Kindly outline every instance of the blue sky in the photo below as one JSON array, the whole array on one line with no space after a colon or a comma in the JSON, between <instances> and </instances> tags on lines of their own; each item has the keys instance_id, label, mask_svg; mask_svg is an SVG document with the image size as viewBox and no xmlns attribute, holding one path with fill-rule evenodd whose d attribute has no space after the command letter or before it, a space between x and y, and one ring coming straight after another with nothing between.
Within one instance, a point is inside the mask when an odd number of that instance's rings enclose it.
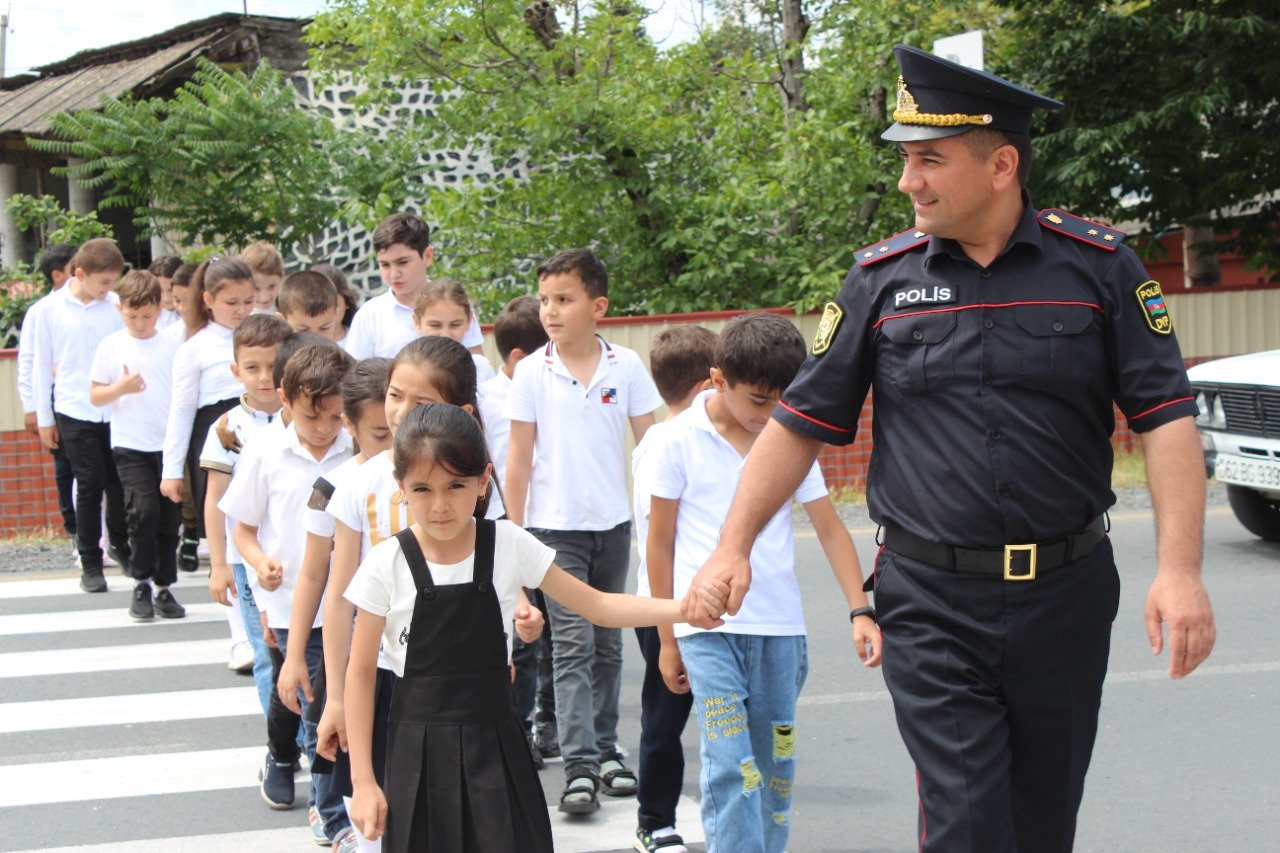
<instances>
[{"instance_id":1,"label":"blue sky","mask_svg":"<svg viewBox=\"0 0 1280 853\"><path fill-rule=\"evenodd\" d=\"M137 39L172 28L186 22L225 12L243 12L247 4L248 13L292 17L313 15L325 6L325 0L150 0L143 2L116 0L0 0L0 12L8 7L9 25L6 42L5 75L11 76L27 72L34 67L63 59L79 51ZM678 41L692 33L698 0L649 0L655 14L649 19L650 33L661 42Z\"/></svg>"}]
</instances>

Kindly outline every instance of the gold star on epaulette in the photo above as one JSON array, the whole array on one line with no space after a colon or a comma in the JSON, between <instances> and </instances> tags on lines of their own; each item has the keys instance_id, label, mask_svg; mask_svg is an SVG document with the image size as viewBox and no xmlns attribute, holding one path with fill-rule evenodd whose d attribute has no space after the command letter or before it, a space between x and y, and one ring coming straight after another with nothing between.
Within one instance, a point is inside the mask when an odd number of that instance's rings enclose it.
<instances>
[{"instance_id":1,"label":"gold star on epaulette","mask_svg":"<svg viewBox=\"0 0 1280 853\"><path fill-rule=\"evenodd\" d=\"M1097 236L1099 232L1098 231L1097 229L1089 229L1087 232L1088 235L1093 236Z\"/></svg>"},{"instance_id":2,"label":"gold star on epaulette","mask_svg":"<svg viewBox=\"0 0 1280 853\"><path fill-rule=\"evenodd\" d=\"M1115 240L1115 236L1110 234L1106 234L1103 239L1108 242L1112 242Z\"/></svg>"},{"instance_id":3,"label":"gold star on epaulette","mask_svg":"<svg viewBox=\"0 0 1280 853\"><path fill-rule=\"evenodd\" d=\"M1041 226L1047 229L1070 237L1106 251L1114 251L1116 245L1126 236L1122 232L1057 209L1045 209L1037 217Z\"/></svg>"},{"instance_id":4,"label":"gold star on epaulette","mask_svg":"<svg viewBox=\"0 0 1280 853\"><path fill-rule=\"evenodd\" d=\"M921 230L905 231L890 238L860 249L856 254L858 265L864 267L889 257L893 257L905 251L924 244L930 239L928 234Z\"/></svg>"}]
</instances>

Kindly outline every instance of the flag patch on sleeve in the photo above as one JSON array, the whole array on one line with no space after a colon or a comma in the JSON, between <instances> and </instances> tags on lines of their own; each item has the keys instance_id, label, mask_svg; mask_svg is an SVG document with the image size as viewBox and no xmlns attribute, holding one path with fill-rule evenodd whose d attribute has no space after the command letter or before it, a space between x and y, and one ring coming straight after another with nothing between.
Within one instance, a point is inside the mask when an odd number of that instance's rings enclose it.
<instances>
[{"instance_id":1,"label":"flag patch on sleeve","mask_svg":"<svg viewBox=\"0 0 1280 853\"><path fill-rule=\"evenodd\" d=\"M1137 298L1142 308L1147 324L1153 332L1164 335L1169 335L1172 331L1172 322L1160 284L1153 280L1149 280L1138 286L1136 293Z\"/></svg>"}]
</instances>

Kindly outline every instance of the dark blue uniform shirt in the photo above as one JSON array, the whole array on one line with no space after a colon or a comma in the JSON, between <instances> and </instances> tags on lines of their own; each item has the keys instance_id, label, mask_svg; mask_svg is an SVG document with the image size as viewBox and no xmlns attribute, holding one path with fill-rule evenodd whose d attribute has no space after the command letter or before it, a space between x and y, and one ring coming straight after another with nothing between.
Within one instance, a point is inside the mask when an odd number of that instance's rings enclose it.
<instances>
[{"instance_id":1,"label":"dark blue uniform shirt","mask_svg":"<svg viewBox=\"0 0 1280 853\"><path fill-rule=\"evenodd\" d=\"M1134 431L1143 432L1197 412L1175 336L1153 330L1138 290L1149 280L1136 255L1128 247L1096 245L1041 225L1025 192L1023 216L1002 253L985 269L967 257L955 241L933 237L899 253L852 268L835 302L843 314L825 353L809 356L773 416L792 430L838 446L852 442L868 387L873 389L873 447L868 482L869 514L879 523L891 523L932 541L969 548L996 548L1007 544L1048 540L1081 527L1115 503L1110 486L1114 400Z\"/></svg>"}]
</instances>

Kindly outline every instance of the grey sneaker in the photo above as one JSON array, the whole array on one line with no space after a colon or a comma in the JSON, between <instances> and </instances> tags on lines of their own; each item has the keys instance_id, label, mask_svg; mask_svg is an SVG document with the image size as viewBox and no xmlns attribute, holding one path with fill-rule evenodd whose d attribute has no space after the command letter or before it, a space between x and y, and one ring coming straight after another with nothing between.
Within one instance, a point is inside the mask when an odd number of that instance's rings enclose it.
<instances>
[{"instance_id":1,"label":"grey sneaker","mask_svg":"<svg viewBox=\"0 0 1280 853\"><path fill-rule=\"evenodd\" d=\"M162 618L171 619L186 617L186 609L176 601L169 589L165 588L156 591L154 603L155 609Z\"/></svg>"},{"instance_id":2,"label":"grey sneaker","mask_svg":"<svg viewBox=\"0 0 1280 853\"><path fill-rule=\"evenodd\" d=\"M134 589L128 614L134 619L140 621L148 621L153 619L155 614L153 604L151 587L147 584L137 584Z\"/></svg>"},{"instance_id":3,"label":"grey sneaker","mask_svg":"<svg viewBox=\"0 0 1280 853\"><path fill-rule=\"evenodd\" d=\"M348 827L339 832L332 842L332 853L358 853L360 846L359 837L353 827Z\"/></svg>"},{"instance_id":4,"label":"grey sneaker","mask_svg":"<svg viewBox=\"0 0 1280 853\"><path fill-rule=\"evenodd\" d=\"M557 730L554 725L538 726L535 735L535 745L544 759L560 757L561 753Z\"/></svg>"},{"instance_id":5,"label":"grey sneaker","mask_svg":"<svg viewBox=\"0 0 1280 853\"><path fill-rule=\"evenodd\" d=\"M100 593L107 592L108 588L102 569L100 568L88 568L83 570L80 582L80 586L83 591L90 593Z\"/></svg>"}]
</instances>

